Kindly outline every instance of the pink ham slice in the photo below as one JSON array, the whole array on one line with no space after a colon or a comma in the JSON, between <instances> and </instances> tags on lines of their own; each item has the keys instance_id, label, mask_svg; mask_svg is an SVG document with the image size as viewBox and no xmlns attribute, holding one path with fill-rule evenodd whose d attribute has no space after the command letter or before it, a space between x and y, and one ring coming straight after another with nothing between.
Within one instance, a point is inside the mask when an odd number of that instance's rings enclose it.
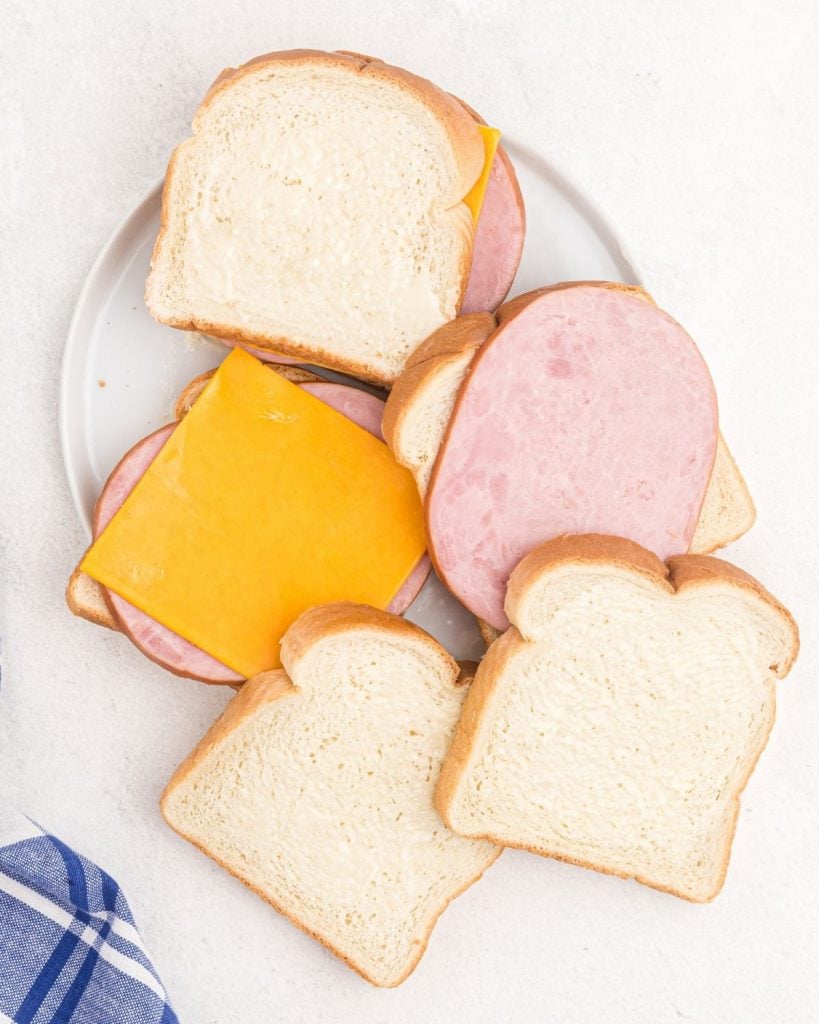
<instances>
[{"instance_id":1,"label":"pink ham slice","mask_svg":"<svg viewBox=\"0 0 819 1024\"><path fill-rule=\"evenodd\" d=\"M521 258L525 234L525 214L523 201L512 164L504 150L499 147L492 165L486 191L476 227L472 265L461 313L493 312L504 299L512 286Z\"/></svg>"},{"instance_id":2,"label":"pink ham slice","mask_svg":"<svg viewBox=\"0 0 819 1024\"><path fill-rule=\"evenodd\" d=\"M129 495L138 481L169 438L177 424L170 423L138 442L123 458L111 473L95 505L92 527L94 540L103 531Z\"/></svg>"},{"instance_id":3,"label":"pink ham slice","mask_svg":"<svg viewBox=\"0 0 819 1024\"><path fill-rule=\"evenodd\" d=\"M173 673L213 683L231 684L243 681L243 677L160 623L108 588L104 588L107 602L122 632L146 655ZM136 444L118 464L110 476L96 504L93 521L93 535L94 539L104 530L175 429L176 422L163 427Z\"/></svg>"},{"instance_id":4,"label":"pink ham slice","mask_svg":"<svg viewBox=\"0 0 819 1024\"><path fill-rule=\"evenodd\" d=\"M381 430L384 402L372 394L347 385L324 381L300 383L301 388L318 398L379 439L383 440Z\"/></svg>"},{"instance_id":5,"label":"pink ham slice","mask_svg":"<svg viewBox=\"0 0 819 1024\"><path fill-rule=\"evenodd\" d=\"M717 437L716 398L708 370L691 338L673 319L654 306L621 292L585 284L535 293L500 310L500 326L480 350L461 391L428 490L426 509L430 553L440 577L467 608L497 629L508 627L503 602L509 573L533 546L563 533L605 533L634 540L663 557L688 551L714 460Z\"/></svg>"},{"instance_id":6,"label":"pink ham slice","mask_svg":"<svg viewBox=\"0 0 819 1024\"><path fill-rule=\"evenodd\" d=\"M244 678L204 651L181 637L109 589L104 588L109 606L123 633L146 655L173 673L211 683L230 684L241 683ZM96 504L93 521L93 538L97 537L105 528L175 429L176 422L161 428L141 441L127 453L111 474ZM369 393L341 384L316 381L299 385L380 439L383 402ZM400 615L418 594L431 569L430 559L425 555L415 567L389 606L387 610Z\"/></svg>"}]
</instances>

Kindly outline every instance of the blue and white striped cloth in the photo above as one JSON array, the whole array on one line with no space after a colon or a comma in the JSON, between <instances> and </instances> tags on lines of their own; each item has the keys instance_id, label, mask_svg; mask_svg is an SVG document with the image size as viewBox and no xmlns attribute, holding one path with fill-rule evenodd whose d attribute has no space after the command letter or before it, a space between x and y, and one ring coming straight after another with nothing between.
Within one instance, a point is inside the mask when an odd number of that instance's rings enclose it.
<instances>
[{"instance_id":1,"label":"blue and white striped cloth","mask_svg":"<svg viewBox=\"0 0 819 1024\"><path fill-rule=\"evenodd\" d=\"M20 814L0 806L0 1024L178 1024L163 987L146 953L125 898L113 878Z\"/></svg>"}]
</instances>

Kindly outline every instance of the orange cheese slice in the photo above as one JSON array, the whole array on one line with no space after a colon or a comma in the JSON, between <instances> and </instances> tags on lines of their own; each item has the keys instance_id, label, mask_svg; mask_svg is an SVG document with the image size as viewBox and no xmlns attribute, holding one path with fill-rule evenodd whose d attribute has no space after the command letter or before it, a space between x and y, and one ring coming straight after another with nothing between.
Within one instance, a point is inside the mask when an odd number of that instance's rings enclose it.
<instances>
[{"instance_id":1,"label":"orange cheese slice","mask_svg":"<svg viewBox=\"0 0 819 1024\"><path fill-rule=\"evenodd\" d=\"M482 125L478 125L484 144L485 156L484 165L480 175L475 184L464 200L472 213L473 223L477 223L485 195L492 166L501 135L498 129Z\"/></svg>"},{"instance_id":2,"label":"orange cheese slice","mask_svg":"<svg viewBox=\"0 0 819 1024\"><path fill-rule=\"evenodd\" d=\"M410 473L396 463L386 445L307 392L266 369L261 362L239 348L231 353L81 563L84 571L155 619L244 676L279 666L280 638L297 616L311 605L346 599L385 608L425 551L422 506Z\"/></svg>"}]
</instances>

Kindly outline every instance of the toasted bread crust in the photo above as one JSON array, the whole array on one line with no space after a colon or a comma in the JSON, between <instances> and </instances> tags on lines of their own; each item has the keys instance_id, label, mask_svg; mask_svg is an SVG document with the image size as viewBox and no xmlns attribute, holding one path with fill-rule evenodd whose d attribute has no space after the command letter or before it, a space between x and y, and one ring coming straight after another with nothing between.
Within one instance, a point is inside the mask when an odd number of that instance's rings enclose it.
<instances>
[{"instance_id":1,"label":"toasted bread crust","mask_svg":"<svg viewBox=\"0 0 819 1024\"><path fill-rule=\"evenodd\" d=\"M654 582L660 590L673 594L689 588L717 583L735 586L754 593L784 619L791 633L791 652L783 664L771 667L780 677L786 675L797 656L799 644L798 630L792 615L749 574L719 559L703 555L679 555L663 563L652 553L625 539L600 535L567 535L545 543L526 556L511 576L507 604L511 617L527 586L554 567L570 564L594 564L619 570L626 569ZM529 643L513 624L490 648L481 664L465 701L450 751L442 767L435 795L436 806L446 825L456 832L449 812L472 751L481 722L508 659ZM775 688L772 680L767 680L768 714L758 745L731 797L731 808L724 835L721 869L713 891L700 899L670 887L662 886L640 875L620 872L550 850L512 842L491 834L464 834L470 838L488 840L615 876L629 879L692 902L711 902L724 885L739 811L740 797L768 740L775 716Z\"/></svg>"},{"instance_id":2,"label":"toasted bread crust","mask_svg":"<svg viewBox=\"0 0 819 1024\"><path fill-rule=\"evenodd\" d=\"M503 851L500 846L483 869L447 898L431 916L424 934L402 974L388 986L382 985L323 936L309 928L284 905L271 898L243 877L240 871L214 855L202 844L178 829L169 816L167 806L170 795L230 733L266 704L292 696L299 692L284 669L263 673L248 680L200 742L178 768L165 788L160 800L161 813L171 828L253 891L303 932L321 944L373 986L396 988L412 973L425 953L430 936L438 919L454 899L481 878ZM461 668L435 640L418 627L388 613L353 603L342 602L337 604L314 608L305 613L290 627L282 642L284 662L286 645L292 648L291 664L324 636L349 629L373 627L404 637L423 638L453 665L452 685L456 687L470 685L472 669L468 664Z\"/></svg>"},{"instance_id":3,"label":"toasted bread crust","mask_svg":"<svg viewBox=\"0 0 819 1024\"><path fill-rule=\"evenodd\" d=\"M452 686L456 686L462 669L454 658L429 634L419 626L391 613L366 605L342 601L308 609L290 626L282 640L281 649L281 659L286 671L293 673L298 662L313 646L326 636L338 634L358 629L372 629L390 633L398 637L418 642L445 662L450 672Z\"/></svg>"},{"instance_id":4,"label":"toasted bread crust","mask_svg":"<svg viewBox=\"0 0 819 1024\"><path fill-rule=\"evenodd\" d=\"M443 198L451 210L461 204L463 214L456 228L466 236L459 272L460 290L457 308L461 306L466 291L471 266L474 229L471 216L463 201L482 171L484 159L484 147L473 118L459 101L429 81L378 59L343 51L330 52L306 49L294 49L261 55L238 67L223 70L211 86L193 118L193 135L177 146L170 158L163 187L159 231L154 245L145 296L149 311L159 319L151 298L153 270L164 248L168 231L170 197L178 160L185 146L194 142L199 122L216 97L243 75L257 71L260 66L284 63L328 65L354 73L367 74L398 87L422 102L442 125L458 158L461 175L453 196ZM263 335L229 325L192 318L163 316L160 321L181 330L200 331L222 339L238 341L249 346L272 351L307 362L317 363L377 384L389 384L394 377L371 366L316 347L300 344L287 337L275 335Z\"/></svg>"},{"instance_id":5,"label":"toasted bread crust","mask_svg":"<svg viewBox=\"0 0 819 1024\"><path fill-rule=\"evenodd\" d=\"M258 56L238 67L224 69L210 87L194 117L194 131L199 119L216 97L230 84L249 72L257 70L260 66L284 63L297 64L324 64L352 72L370 75L388 83L397 85L426 105L443 125L455 150L461 158L463 174L456 202L466 195L480 174L484 163L483 143L475 128L475 119L462 103L430 81L380 59L349 51L325 51L306 48L272 52Z\"/></svg>"},{"instance_id":6,"label":"toasted bread crust","mask_svg":"<svg viewBox=\"0 0 819 1024\"><path fill-rule=\"evenodd\" d=\"M414 351L407 363L405 371L396 379L385 405L382 423L382 432L387 443L398 459L400 451L399 435L406 412L443 366L462 357L464 353L477 350L495 330L495 317L489 313L475 313L458 317L434 332Z\"/></svg>"},{"instance_id":7,"label":"toasted bread crust","mask_svg":"<svg viewBox=\"0 0 819 1024\"><path fill-rule=\"evenodd\" d=\"M416 368L430 361L451 355L460 355L468 351L477 350L497 328L495 316L487 312L478 312L459 316L436 330L415 349L407 361L406 369Z\"/></svg>"},{"instance_id":8,"label":"toasted bread crust","mask_svg":"<svg viewBox=\"0 0 819 1024\"><path fill-rule=\"evenodd\" d=\"M434 795L435 805L444 823L453 831L457 832L449 812L462 777L466 769L484 712L495 691L496 683L508 656L526 642L513 625L490 645L478 668L462 708L449 751L443 763ZM508 846L508 842L504 840L503 845Z\"/></svg>"},{"instance_id":9,"label":"toasted bread crust","mask_svg":"<svg viewBox=\"0 0 819 1024\"><path fill-rule=\"evenodd\" d=\"M65 593L66 602L70 611L76 616L115 632L120 632L116 619L112 616L101 585L81 570L78 565L73 571L69 579ZM84 600L80 590L84 587L88 587L96 590L100 604L96 606L91 602Z\"/></svg>"},{"instance_id":10,"label":"toasted bread crust","mask_svg":"<svg viewBox=\"0 0 819 1024\"><path fill-rule=\"evenodd\" d=\"M269 351L315 365L319 365L354 377L360 380L384 387L390 385L393 378L376 370L372 366L352 360L342 360L332 353L302 345L284 336L261 336L239 328L193 318L183 318L165 317L160 321L178 330L204 333L224 341L236 342L248 347Z\"/></svg>"},{"instance_id":11,"label":"toasted bread crust","mask_svg":"<svg viewBox=\"0 0 819 1024\"><path fill-rule=\"evenodd\" d=\"M561 564L598 564L639 574L665 591L671 593L674 589L668 579L669 571L665 563L654 554L633 541L623 538L599 534L565 534L540 544L524 557L510 575L505 605L508 616L512 622L516 616L519 602L531 584L554 566Z\"/></svg>"},{"instance_id":12,"label":"toasted bread crust","mask_svg":"<svg viewBox=\"0 0 819 1024\"><path fill-rule=\"evenodd\" d=\"M766 589L761 583L748 573L729 562L709 555L689 554L672 557L668 560L669 580L676 593L716 582L728 582L740 589L749 592L770 606L785 622L791 635L790 655L782 662L773 664L769 667L779 679L787 676L798 655L800 647L799 629L791 612Z\"/></svg>"}]
</instances>

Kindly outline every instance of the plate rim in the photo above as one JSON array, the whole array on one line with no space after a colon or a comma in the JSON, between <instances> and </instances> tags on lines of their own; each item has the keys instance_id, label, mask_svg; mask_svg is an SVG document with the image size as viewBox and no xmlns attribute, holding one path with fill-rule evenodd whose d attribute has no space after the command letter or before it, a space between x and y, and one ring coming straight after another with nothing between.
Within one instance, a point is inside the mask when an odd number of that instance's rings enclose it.
<instances>
[{"instance_id":1,"label":"plate rim","mask_svg":"<svg viewBox=\"0 0 819 1024\"><path fill-rule=\"evenodd\" d=\"M511 136L503 139L503 147L513 155L519 154L523 161L540 166L545 177L551 179L564 194L568 195L573 206L581 211L585 220L595 224L596 231L603 240L606 249L614 260L623 278L631 277L636 286L645 287L645 275L633 256L614 220L605 212L596 195L582 183L571 177L563 165L545 157L537 150Z\"/></svg>"},{"instance_id":2,"label":"plate rim","mask_svg":"<svg viewBox=\"0 0 819 1024\"><path fill-rule=\"evenodd\" d=\"M70 454L72 423L84 421L84 407L81 399L77 409L73 388L77 357L82 351L83 344L87 347L90 332L81 330L90 316L89 301L120 239L136 226L144 215L144 209L154 203L157 192L164 186L164 177L147 189L130 212L120 220L103 245L87 273L74 306L66 335L61 358L58 397L58 431L63 465L73 503L81 523L90 537L92 533L91 518L85 511L77 471ZM84 381L76 392L82 395Z\"/></svg>"}]
</instances>

